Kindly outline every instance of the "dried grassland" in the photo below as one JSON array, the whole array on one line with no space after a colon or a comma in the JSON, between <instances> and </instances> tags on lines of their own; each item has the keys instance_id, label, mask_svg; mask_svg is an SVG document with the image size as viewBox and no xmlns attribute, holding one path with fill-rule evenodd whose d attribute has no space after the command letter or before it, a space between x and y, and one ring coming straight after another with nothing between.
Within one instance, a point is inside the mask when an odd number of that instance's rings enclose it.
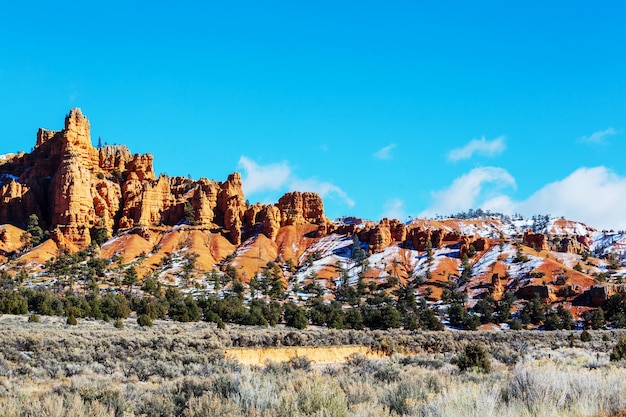
<instances>
[{"instance_id":1,"label":"dried grassland","mask_svg":"<svg viewBox=\"0 0 626 417\"><path fill-rule=\"evenodd\" d=\"M151 328L141 328L132 320L125 320L122 330L103 322L79 320L79 326L67 326L62 318L42 317L40 323L27 323L27 317L3 315L0 319L0 416L7 416L425 416L614 416L626 409L626 368L623 363L609 361L610 351L624 333L615 331L591 332L591 341L583 344L573 332L483 332L333 331L321 328L299 331L283 328L234 327L221 330L210 324L158 322ZM267 362L260 366L243 365L223 353L234 348L302 346L323 348L347 345L363 346L380 357L353 354L341 363L317 363L302 355ZM484 373L473 370L462 372L455 363L456 356L472 341L481 344L489 354L492 372Z\"/></svg>"}]
</instances>

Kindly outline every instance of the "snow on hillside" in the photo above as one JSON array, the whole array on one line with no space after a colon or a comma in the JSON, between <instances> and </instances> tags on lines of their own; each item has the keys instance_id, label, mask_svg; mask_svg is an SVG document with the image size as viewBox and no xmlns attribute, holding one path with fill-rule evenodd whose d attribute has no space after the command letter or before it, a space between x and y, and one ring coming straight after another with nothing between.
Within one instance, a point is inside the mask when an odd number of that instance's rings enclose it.
<instances>
[{"instance_id":1,"label":"snow on hillside","mask_svg":"<svg viewBox=\"0 0 626 417\"><path fill-rule=\"evenodd\" d=\"M590 249L597 255L606 255L612 252L617 253L622 258L626 257L626 233L599 233L599 235L595 236Z\"/></svg>"},{"instance_id":2,"label":"snow on hillside","mask_svg":"<svg viewBox=\"0 0 626 417\"><path fill-rule=\"evenodd\" d=\"M554 253L554 258L559 262L565 265L570 268L574 268L576 265L580 263L580 256L576 254L568 253Z\"/></svg>"},{"instance_id":3,"label":"snow on hillside","mask_svg":"<svg viewBox=\"0 0 626 417\"><path fill-rule=\"evenodd\" d=\"M354 243L352 238L336 234L332 234L321 238L308 247L298 260L298 264L303 264L310 255L317 253L323 258L328 256L337 255L345 257L349 256L350 246Z\"/></svg>"},{"instance_id":4,"label":"snow on hillside","mask_svg":"<svg viewBox=\"0 0 626 417\"><path fill-rule=\"evenodd\" d=\"M579 222L566 220L559 218L550 218L549 222L546 228L547 232L551 234L562 235L567 235L586 236L595 231L595 229L590 228L583 224Z\"/></svg>"},{"instance_id":5,"label":"snow on hillside","mask_svg":"<svg viewBox=\"0 0 626 417\"><path fill-rule=\"evenodd\" d=\"M499 238L502 228L500 223L496 224L490 221L481 221L479 222L467 222L459 223L459 231L463 234L473 236L478 236L486 238Z\"/></svg>"},{"instance_id":6,"label":"snow on hillside","mask_svg":"<svg viewBox=\"0 0 626 417\"><path fill-rule=\"evenodd\" d=\"M514 228L514 229L518 234L529 228L531 228L531 229L535 226L535 222L531 219L529 219L519 218L514 220L510 223Z\"/></svg>"},{"instance_id":7,"label":"snow on hillside","mask_svg":"<svg viewBox=\"0 0 626 417\"><path fill-rule=\"evenodd\" d=\"M353 243L353 239L345 236L335 234L331 234L318 240L309 247L306 250L299 258L298 264L303 265L308 263L308 266L301 268L295 275L296 282L301 283L324 270L330 268L349 268L352 262L349 257L350 253L350 247Z\"/></svg>"},{"instance_id":8,"label":"snow on hillside","mask_svg":"<svg viewBox=\"0 0 626 417\"><path fill-rule=\"evenodd\" d=\"M393 259L398 259L399 255L399 247L395 246L389 246L379 253L373 254L368 258L368 260L370 267L381 270L382 271L386 271L389 264ZM388 274L384 272L379 277L386 277Z\"/></svg>"},{"instance_id":9,"label":"snow on hillside","mask_svg":"<svg viewBox=\"0 0 626 417\"><path fill-rule=\"evenodd\" d=\"M544 263L544 259L533 255L525 254L527 261L518 262L514 262L517 254L517 250L515 246L509 243L504 245L502 253L504 253L508 255L504 261L507 265L507 269L511 277L522 277L526 276L535 269L539 268Z\"/></svg>"},{"instance_id":10,"label":"snow on hillside","mask_svg":"<svg viewBox=\"0 0 626 417\"><path fill-rule=\"evenodd\" d=\"M488 274L491 270L492 265L497 261L501 253L499 245L489 249L474 265L472 269L472 275L483 275Z\"/></svg>"}]
</instances>

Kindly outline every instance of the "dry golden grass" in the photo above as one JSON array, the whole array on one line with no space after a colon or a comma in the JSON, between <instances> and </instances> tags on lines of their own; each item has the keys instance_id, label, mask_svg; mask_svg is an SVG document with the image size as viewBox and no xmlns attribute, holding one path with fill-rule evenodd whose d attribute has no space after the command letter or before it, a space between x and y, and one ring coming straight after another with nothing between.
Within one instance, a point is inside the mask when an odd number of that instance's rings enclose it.
<instances>
[{"instance_id":1,"label":"dry golden grass","mask_svg":"<svg viewBox=\"0 0 626 417\"><path fill-rule=\"evenodd\" d=\"M0 416L7 416L311 416L564 416L623 417L626 409L626 370L621 363L610 363L608 354L623 332L592 332L592 342L570 341L570 332L410 332L406 331L366 332L313 329L299 331L283 328L249 328L237 327L221 330L209 323L189 323L157 322L153 328L141 328L130 318L123 329L117 329L109 322L79 320L79 326L67 326L61 317L41 317L41 323L28 323L22 316L1 316L0 321ZM492 366L492 373L461 372L455 364L455 357L469 342L477 342L487 349ZM286 346L298 346L310 355L279 356L265 363L252 365L243 364L224 354L235 348L250 353L252 348L287 351ZM344 350L377 351L379 356L368 357L355 351L345 361L343 355L329 355ZM314 352L328 354L326 363L314 363Z\"/></svg>"}]
</instances>

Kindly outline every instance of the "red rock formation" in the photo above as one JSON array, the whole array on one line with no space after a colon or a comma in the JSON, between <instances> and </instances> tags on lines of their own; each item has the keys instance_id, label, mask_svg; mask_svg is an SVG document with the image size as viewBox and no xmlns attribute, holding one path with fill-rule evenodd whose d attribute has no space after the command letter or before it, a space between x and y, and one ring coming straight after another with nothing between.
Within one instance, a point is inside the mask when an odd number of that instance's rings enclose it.
<instances>
[{"instance_id":1,"label":"red rock formation","mask_svg":"<svg viewBox=\"0 0 626 417\"><path fill-rule=\"evenodd\" d=\"M568 237L561 238L561 240L558 248L559 252L567 253L582 254L587 249L576 239Z\"/></svg>"},{"instance_id":2,"label":"red rock formation","mask_svg":"<svg viewBox=\"0 0 626 417\"><path fill-rule=\"evenodd\" d=\"M612 296L618 293L626 294L626 284L605 284L603 285L597 285L590 288L588 292L590 298L590 302L592 306L604 306L604 303Z\"/></svg>"},{"instance_id":3,"label":"red rock formation","mask_svg":"<svg viewBox=\"0 0 626 417\"><path fill-rule=\"evenodd\" d=\"M238 245L241 241L242 230L244 214L246 209L245 200L242 189L241 177L239 173L234 173L229 175L228 179L220 185L221 189L218 195L217 208L223 215L223 225L226 230L232 244ZM218 215L218 221L221 216Z\"/></svg>"},{"instance_id":4,"label":"red rock formation","mask_svg":"<svg viewBox=\"0 0 626 417\"><path fill-rule=\"evenodd\" d=\"M533 231L529 229L524 232L523 239L523 243L528 246L529 246L538 250L547 250L548 248L547 238L545 234L541 233L537 233L531 232Z\"/></svg>"},{"instance_id":5,"label":"red rock formation","mask_svg":"<svg viewBox=\"0 0 626 417\"><path fill-rule=\"evenodd\" d=\"M126 171L128 164L132 158L130 151L125 145L114 145L112 146L104 146L99 151L99 167L108 172L117 171L121 173Z\"/></svg>"},{"instance_id":6,"label":"red rock formation","mask_svg":"<svg viewBox=\"0 0 626 417\"><path fill-rule=\"evenodd\" d=\"M430 228L424 229L420 226L412 229L408 232L408 238L412 243L414 248L419 251L425 251L427 244L429 241L432 248L438 248L442 245L444 238L444 231L440 229L434 229Z\"/></svg>"},{"instance_id":7,"label":"red rock formation","mask_svg":"<svg viewBox=\"0 0 626 417\"><path fill-rule=\"evenodd\" d=\"M204 227L224 227L233 242L239 242L245 205L239 173L232 174L223 184L203 179L197 182L181 177L169 178L164 176L155 179L152 155L131 155L125 146L106 146L97 151L90 143L90 123L78 109L72 109L66 118L64 130L58 131L39 129L37 136L37 145L31 154L18 155L0 166L0 178L19 177L19 182L0 184L0 194L3 203L0 209L0 223L22 224L31 213L42 215L41 223L59 231L69 243L84 247L90 243L90 230L95 227L105 227L110 235L118 228L128 228L140 225L145 226L173 225L186 221Z\"/></svg>"},{"instance_id":8,"label":"red rock formation","mask_svg":"<svg viewBox=\"0 0 626 417\"><path fill-rule=\"evenodd\" d=\"M281 213L277 206L269 205L264 207L261 213L261 218L263 225L263 234L271 240L275 241L279 231L280 227L281 217Z\"/></svg>"},{"instance_id":9,"label":"red rock formation","mask_svg":"<svg viewBox=\"0 0 626 417\"><path fill-rule=\"evenodd\" d=\"M475 251L480 252L487 250L489 246L487 239L480 237L475 237L471 236L463 235L460 240L459 247L459 255L461 259L467 254L469 257L470 247L473 247Z\"/></svg>"},{"instance_id":10,"label":"red rock formation","mask_svg":"<svg viewBox=\"0 0 626 417\"><path fill-rule=\"evenodd\" d=\"M551 288L546 285L530 285L526 286L523 286L516 291L516 296L521 299L530 300L537 296L544 301L549 299L552 294Z\"/></svg>"},{"instance_id":11,"label":"red rock formation","mask_svg":"<svg viewBox=\"0 0 626 417\"><path fill-rule=\"evenodd\" d=\"M24 224L30 214L37 214L41 219L41 215L34 195L29 187L18 182L10 181L0 187L0 224L11 223L19 225Z\"/></svg>"},{"instance_id":12,"label":"red rock formation","mask_svg":"<svg viewBox=\"0 0 626 417\"><path fill-rule=\"evenodd\" d=\"M374 232L377 225L376 223L371 222L367 221L360 229L359 228L356 234L361 242L369 242L371 241L371 237Z\"/></svg>"},{"instance_id":13,"label":"red rock formation","mask_svg":"<svg viewBox=\"0 0 626 417\"><path fill-rule=\"evenodd\" d=\"M243 223L242 221L244 212L242 209L242 202L237 195L229 199L229 205L224 215L224 227L229 237L230 242L238 246L241 242L242 230Z\"/></svg>"},{"instance_id":14,"label":"red rock formation","mask_svg":"<svg viewBox=\"0 0 626 417\"><path fill-rule=\"evenodd\" d=\"M442 244L444 234L442 230L438 229L434 230L433 229L430 239L431 239L431 243L433 248L440 248Z\"/></svg>"},{"instance_id":15,"label":"red rock formation","mask_svg":"<svg viewBox=\"0 0 626 417\"><path fill-rule=\"evenodd\" d=\"M491 279L491 285L489 289L489 292L492 297L497 300L501 299L502 296L504 292L504 288L501 281L498 273L493 273Z\"/></svg>"},{"instance_id":16,"label":"red rock formation","mask_svg":"<svg viewBox=\"0 0 626 417\"><path fill-rule=\"evenodd\" d=\"M196 184L191 201L194 212L195 221L198 226L215 227L216 223L216 211L218 199L218 195L220 191L220 186L217 182L202 178L196 183Z\"/></svg>"},{"instance_id":17,"label":"red rock formation","mask_svg":"<svg viewBox=\"0 0 626 417\"><path fill-rule=\"evenodd\" d=\"M412 230L412 234L411 238L414 249L421 251L425 251L428 243L430 241L432 246L431 236L432 238L432 230L430 229L422 230L421 228L417 228Z\"/></svg>"},{"instance_id":18,"label":"red rock formation","mask_svg":"<svg viewBox=\"0 0 626 417\"><path fill-rule=\"evenodd\" d=\"M359 229L358 225L354 224L350 224L346 225L342 225L338 227L334 231L335 233L343 235L352 236L356 233L357 233ZM329 229L331 230L333 229L333 225L329 225Z\"/></svg>"},{"instance_id":19,"label":"red rock formation","mask_svg":"<svg viewBox=\"0 0 626 417\"><path fill-rule=\"evenodd\" d=\"M91 146L89 132L90 128L88 120L78 109L72 109L65 122L65 129L61 132L62 154L61 163L51 182L53 194L52 201L52 216L51 221L52 227L59 228L67 239L80 247L85 247L91 242L90 233L90 228L94 226L96 219L92 193L93 173L98 167L98 152Z\"/></svg>"},{"instance_id":20,"label":"red rock formation","mask_svg":"<svg viewBox=\"0 0 626 417\"><path fill-rule=\"evenodd\" d=\"M378 224L371 234L369 242L372 253L377 253L381 252L393 242L392 236L390 228L390 221L385 218Z\"/></svg>"},{"instance_id":21,"label":"red rock formation","mask_svg":"<svg viewBox=\"0 0 626 417\"><path fill-rule=\"evenodd\" d=\"M256 203L256 204L248 206L244 214L244 227L249 228L253 228L256 224L264 222L261 217L261 213L264 208L264 205L260 203Z\"/></svg>"},{"instance_id":22,"label":"red rock formation","mask_svg":"<svg viewBox=\"0 0 626 417\"><path fill-rule=\"evenodd\" d=\"M218 209L224 214L231 204L231 199L236 198L241 201L238 203L242 216L245 211L245 198L242 189L242 185L240 173L236 172L229 175L227 181L220 184L220 189L218 197Z\"/></svg>"},{"instance_id":23,"label":"red rock formation","mask_svg":"<svg viewBox=\"0 0 626 417\"><path fill-rule=\"evenodd\" d=\"M588 236L581 235L577 235L576 238L578 242L586 248L588 248L591 246L591 242Z\"/></svg>"},{"instance_id":24,"label":"red rock formation","mask_svg":"<svg viewBox=\"0 0 626 417\"><path fill-rule=\"evenodd\" d=\"M459 258L463 259L469 252L469 248L471 241L470 237L465 235L462 235L459 244Z\"/></svg>"},{"instance_id":25,"label":"red rock formation","mask_svg":"<svg viewBox=\"0 0 626 417\"><path fill-rule=\"evenodd\" d=\"M457 232L442 232L443 236L443 237L442 241L449 242L456 242L460 241L462 235Z\"/></svg>"},{"instance_id":26,"label":"red rock formation","mask_svg":"<svg viewBox=\"0 0 626 417\"><path fill-rule=\"evenodd\" d=\"M155 175L153 171L153 156L150 154L135 154L132 159L128 164L128 171L136 176L140 181L151 180L155 180Z\"/></svg>"},{"instance_id":27,"label":"red rock formation","mask_svg":"<svg viewBox=\"0 0 626 417\"><path fill-rule=\"evenodd\" d=\"M392 219L389 223L390 230L391 234L392 241L403 243L407 238L407 228L405 224L396 219Z\"/></svg>"},{"instance_id":28,"label":"red rock formation","mask_svg":"<svg viewBox=\"0 0 626 417\"><path fill-rule=\"evenodd\" d=\"M93 205L95 212L97 226L106 228L109 235L112 235L113 230L116 228L115 221L115 217L121 205L121 199L122 197L119 185L105 180L96 181L94 189L92 189Z\"/></svg>"},{"instance_id":29,"label":"red rock formation","mask_svg":"<svg viewBox=\"0 0 626 417\"><path fill-rule=\"evenodd\" d=\"M309 223L314 224L321 224L326 222L326 218L324 214L324 208L322 199L318 194L310 192L292 192L286 194L280 198L277 206L281 213L281 226L292 225L297 225Z\"/></svg>"},{"instance_id":30,"label":"red rock formation","mask_svg":"<svg viewBox=\"0 0 626 417\"><path fill-rule=\"evenodd\" d=\"M473 246L475 250L481 252L486 250L490 247L489 246L488 240L482 237L478 237L473 240L471 244Z\"/></svg>"}]
</instances>

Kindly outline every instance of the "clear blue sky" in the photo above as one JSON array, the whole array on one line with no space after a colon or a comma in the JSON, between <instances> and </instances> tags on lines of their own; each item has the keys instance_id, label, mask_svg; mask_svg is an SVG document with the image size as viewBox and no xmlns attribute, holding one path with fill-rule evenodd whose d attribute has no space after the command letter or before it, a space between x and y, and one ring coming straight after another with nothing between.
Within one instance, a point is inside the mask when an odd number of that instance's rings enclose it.
<instances>
[{"instance_id":1,"label":"clear blue sky","mask_svg":"<svg viewBox=\"0 0 626 417\"><path fill-rule=\"evenodd\" d=\"M354 215L372 219L442 214L480 207L525 214L546 213L582 220L600 228L626 228L626 24L626 3L619 1L540 1L506 2L487 1L309 2L163 2L41 2L26 1L4 4L0 21L0 122L0 154L31 149L38 126L59 130L70 107L80 107L92 123L92 141L125 144L134 152L155 154L155 172L224 180L230 171L241 170L250 201L275 202L281 194L293 188L323 192L328 216Z\"/></svg>"}]
</instances>

